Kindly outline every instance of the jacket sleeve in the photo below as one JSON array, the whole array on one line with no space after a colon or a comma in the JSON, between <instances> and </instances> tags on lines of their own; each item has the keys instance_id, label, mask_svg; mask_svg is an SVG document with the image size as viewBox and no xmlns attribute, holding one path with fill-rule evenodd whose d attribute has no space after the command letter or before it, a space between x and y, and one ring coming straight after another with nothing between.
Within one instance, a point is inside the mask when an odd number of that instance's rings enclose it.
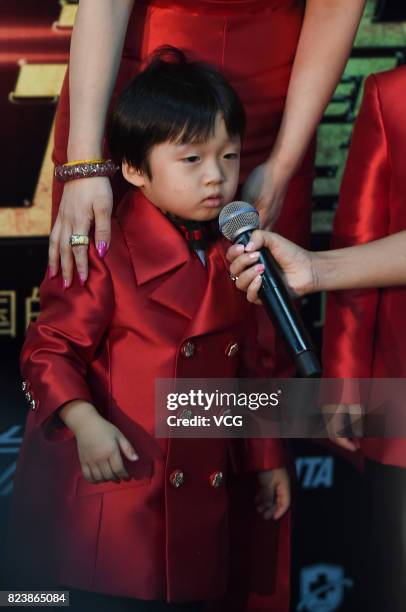
<instances>
[{"instance_id":1,"label":"jacket sleeve","mask_svg":"<svg viewBox=\"0 0 406 612\"><path fill-rule=\"evenodd\" d=\"M63 290L60 274L52 279L45 278L40 287L40 314L36 322L28 328L20 359L21 370L26 388L31 397L31 406L37 426L44 425L46 421L56 415L56 411L66 402L77 399L93 402L86 382L87 366L94 358L107 327L112 318L114 307L113 287L110 274L105 262L99 258L93 244L89 244L89 277L85 286L81 287L76 275L70 289Z\"/></svg>"},{"instance_id":2,"label":"jacket sleeve","mask_svg":"<svg viewBox=\"0 0 406 612\"><path fill-rule=\"evenodd\" d=\"M366 81L364 97L354 128L352 142L342 183L340 201L335 220L333 233L332 248L339 248L363 243L383 237L388 234L390 185L391 175L390 159L380 99L379 82L372 74ZM332 292L328 295L323 347L324 376L328 378L370 378L372 374L375 328L380 295L380 291L375 289Z\"/></svg>"},{"instance_id":3,"label":"jacket sleeve","mask_svg":"<svg viewBox=\"0 0 406 612\"><path fill-rule=\"evenodd\" d=\"M240 378L259 379L256 391L261 392L260 385L260 379L269 379L272 375L272 368L274 352L274 342L267 351L266 345L258 342L258 320L256 310L262 307L248 305L245 321L244 339L241 349L240 365L238 374ZM243 439L244 447L242 465L242 471L262 471L287 466L290 462L287 441L279 438L263 437L253 437ZM266 390L269 391L269 385L266 385Z\"/></svg>"}]
</instances>

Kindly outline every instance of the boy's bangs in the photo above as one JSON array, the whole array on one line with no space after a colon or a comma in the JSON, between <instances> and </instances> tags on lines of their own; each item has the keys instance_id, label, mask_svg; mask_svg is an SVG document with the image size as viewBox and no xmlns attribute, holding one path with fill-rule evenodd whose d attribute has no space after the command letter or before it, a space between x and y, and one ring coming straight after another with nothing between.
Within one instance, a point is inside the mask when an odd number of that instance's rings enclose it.
<instances>
[{"instance_id":1,"label":"boy's bangs","mask_svg":"<svg viewBox=\"0 0 406 612\"><path fill-rule=\"evenodd\" d=\"M169 119L167 123L168 128L165 134L162 134L163 141L168 140L180 145L189 144L202 144L211 138L215 134L216 118L220 112L224 119L228 135L232 137L240 135L240 131L237 120L224 116L224 113L217 105L210 108L204 108L195 106L190 108L188 113L177 114Z\"/></svg>"},{"instance_id":2,"label":"boy's bangs","mask_svg":"<svg viewBox=\"0 0 406 612\"><path fill-rule=\"evenodd\" d=\"M171 124L167 139L172 142L182 145L190 143L193 144L200 144L206 142L214 134L215 128L215 124L217 113L208 112L204 113L200 112L194 112L193 116L181 117L180 116Z\"/></svg>"}]
</instances>

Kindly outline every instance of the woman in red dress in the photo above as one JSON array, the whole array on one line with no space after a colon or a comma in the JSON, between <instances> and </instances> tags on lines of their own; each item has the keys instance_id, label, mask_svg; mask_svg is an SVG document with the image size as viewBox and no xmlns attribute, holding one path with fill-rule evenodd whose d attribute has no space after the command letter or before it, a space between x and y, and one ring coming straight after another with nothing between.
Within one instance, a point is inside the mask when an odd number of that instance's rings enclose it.
<instances>
[{"instance_id":1,"label":"woman in red dress","mask_svg":"<svg viewBox=\"0 0 406 612\"><path fill-rule=\"evenodd\" d=\"M259 164L263 171L250 176L250 192L261 212L263 225L270 225L279 217L276 230L293 240L305 243L309 234L315 129L339 80L348 57L366 0L305 0L135 0L81 0L72 37L69 75L65 80L57 112L54 155L55 164L102 157L105 120L110 100L138 71L144 59L161 44L168 44L180 48L201 61L206 61L222 71L243 99L248 117L247 134L242 153L241 174L242 183ZM96 177L54 184L52 222L49 258L51 276L58 272L60 258L65 287L72 283L75 266L84 281L87 277L87 252L84 246L71 249L69 239L71 234L88 234L91 222L95 221L95 239L101 255L107 250L110 239L110 218L113 204L123 183L113 180L113 192L109 178Z\"/></svg>"}]
</instances>

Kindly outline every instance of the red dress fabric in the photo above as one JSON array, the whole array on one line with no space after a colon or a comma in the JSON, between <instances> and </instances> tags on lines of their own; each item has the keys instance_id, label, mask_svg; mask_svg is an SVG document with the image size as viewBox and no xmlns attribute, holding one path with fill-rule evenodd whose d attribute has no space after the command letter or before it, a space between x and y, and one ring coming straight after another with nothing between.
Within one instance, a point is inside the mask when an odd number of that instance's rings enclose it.
<instances>
[{"instance_id":1,"label":"red dress fabric","mask_svg":"<svg viewBox=\"0 0 406 612\"><path fill-rule=\"evenodd\" d=\"M243 146L241 165L241 183L254 168L265 161L271 150L279 128L285 102L290 75L302 24L304 8L304 0L179 0L174 2L167 0L136 0L129 24L121 64L112 98L113 102L121 89L138 73L144 60L159 46L167 44L181 48L192 58L209 63L221 71L240 95L247 112L247 131ZM311 192L314 169L314 145L312 144L290 185L281 215L275 227L276 231L301 244L307 245L310 232ZM239 601L224 603L220 612L243 610L248 611L284 612L289 607L289 572L290 562L289 541L290 515L281 520L276 590L272 597L256 594L248 595L249 585L243 567L237 565L234 581L244 592ZM66 77L57 112L53 158L55 163L65 163L69 125L69 102L68 81ZM267 349L273 348L273 355L269 363L276 375L291 374L285 351L270 329L266 336ZM238 552L239 556L247 555L246 562L250 563L252 576L269 567L270 584L272 580L271 563L264 546L260 556L247 541ZM63 184L54 182L52 219L55 220L63 189ZM115 204L129 187L121 177L116 177L113 182ZM250 521L255 532L256 516L251 513ZM262 542L266 542L265 534L261 533Z\"/></svg>"},{"instance_id":2,"label":"red dress fabric","mask_svg":"<svg viewBox=\"0 0 406 612\"><path fill-rule=\"evenodd\" d=\"M404 164L406 153L406 110L401 101L406 90L406 68L401 68L371 76L367 79L363 102L354 129L351 147L342 185L340 202L335 220L332 248L338 248L368 242L406 229L406 209L405 205L406 179ZM324 375L329 378L406 378L406 332L405 323L406 289L402 287L394 288L343 291L330 293L328 298L323 351ZM385 464L406 467L406 438L361 438L361 449L366 457ZM399 397L399 405L392 404L392 415L396 409L404 412L405 397Z\"/></svg>"}]
</instances>

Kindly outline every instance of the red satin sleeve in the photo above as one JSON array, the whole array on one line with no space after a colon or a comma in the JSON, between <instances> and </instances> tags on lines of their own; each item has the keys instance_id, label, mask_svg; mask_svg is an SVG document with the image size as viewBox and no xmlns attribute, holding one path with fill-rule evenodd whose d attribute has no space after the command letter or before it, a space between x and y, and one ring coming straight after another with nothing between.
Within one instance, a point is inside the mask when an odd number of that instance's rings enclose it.
<instances>
[{"instance_id":1,"label":"red satin sleeve","mask_svg":"<svg viewBox=\"0 0 406 612\"><path fill-rule=\"evenodd\" d=\"M269 379L272 373L272 359L274 355L274 344L269 345L264 343L260 345L257 339L258 338L256 310L261 307L246 304L247 308L246 322L244 328L244 338L241 350L241 357L238 376L242 378L250 378ZM277 438L248 438L244 440L243 465L243 471L263 471L287 466L291 461L286 440Z\"/></svg>"},{"instance_id":2,"label":"red satin sleeve","mask_svg":"<svg viewBox=\"0 0 406 612\"><path fill-rule=\"evenodd\" d=\"M85 286L81 287L76 277L68 290L63 290L60 275L52 279L45 278L40 287L40 314L36 322L31 324L27 332L20 359L21 372L29 387L29 391L36 404L34 412L37 426L42 425L63 404L71 400L80 399L93 402L86 381L87 366L93 359L114 312L114 296L111 276L105 262L99 258L91 241L89 248L89 278Z\"/></svg>"},{"instance_id":3,"label":"red satin sleeve","mask_svg":"<svg viewBox=\"0 0 406 612\"><path fill-rule=\"evenodd\" d=\"M373 74L367 79L363 102L354 128L353 137L342 185L339 205L334 224L332 247L337 248L360 244L383 237L388 234L390 180L391 172L387 141L379 93L379 83ZM380 291L373 289L330 292L327 302L327 311L324 331L323 354L324 376L334 378L367 378L372 376L373 349L377 310L379 305Z\"/></svg>"}]
</instances>

